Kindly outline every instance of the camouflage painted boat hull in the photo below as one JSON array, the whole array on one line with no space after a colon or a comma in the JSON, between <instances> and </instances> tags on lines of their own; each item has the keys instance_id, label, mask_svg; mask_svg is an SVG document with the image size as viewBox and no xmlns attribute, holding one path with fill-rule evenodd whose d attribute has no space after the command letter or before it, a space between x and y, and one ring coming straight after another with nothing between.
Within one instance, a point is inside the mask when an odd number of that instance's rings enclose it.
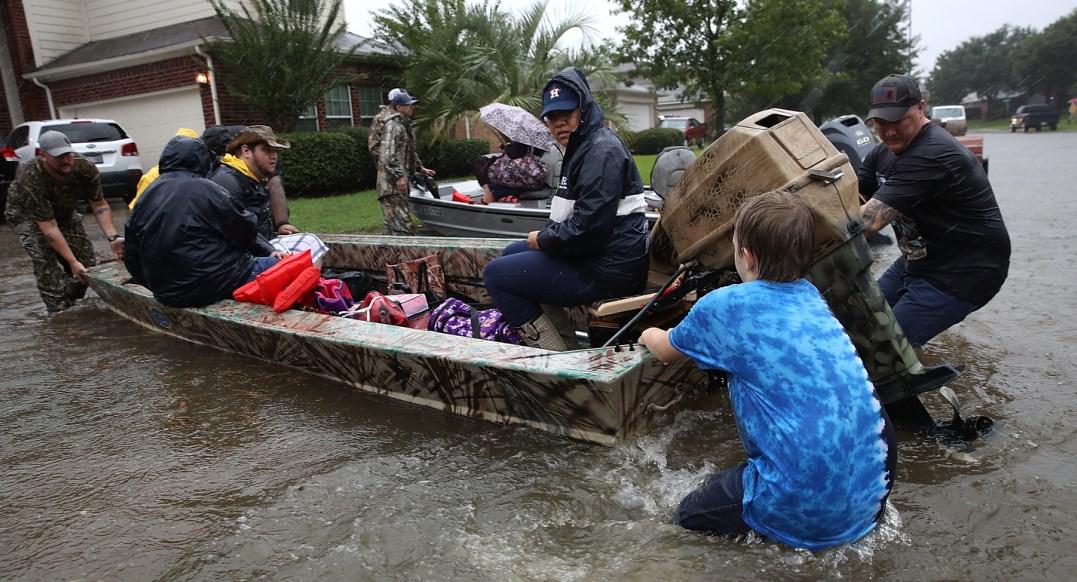
<instances>
[{"instance_id":1,"label":"camouflage painted boat hull","mask_svg":"<svg viewBox=\"0 0 1077 582\"><path fill-rule=\"evenodd\" d=\"M197 309L168 308L156 302L147 289L129 282L123 267L114 263L93 268L88 277L95 292L117 313L149 329L189 341L290 366L370 392L437 409L499 423L520 424L580 440L609 445L649 430L659 412L681 400L684 391L705 384L704 376L691 364L664 366L645 350L622 347L556 352L342 318L295 310L276 315L269 307L228 301ZM437 252L441 256L451 290L471 297L484 294L476 281L487 261L499 255L506 240L363 236L326 236L332 250L325 265L377 272L386 263Z\"/></svg>"}]
</instances>

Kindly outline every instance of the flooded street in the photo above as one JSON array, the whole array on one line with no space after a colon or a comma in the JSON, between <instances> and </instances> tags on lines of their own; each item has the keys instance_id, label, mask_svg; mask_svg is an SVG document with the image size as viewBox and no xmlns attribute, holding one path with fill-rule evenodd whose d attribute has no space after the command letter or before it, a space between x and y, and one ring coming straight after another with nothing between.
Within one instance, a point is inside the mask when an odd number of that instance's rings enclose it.
<instances>
[{"instance_id":1,"label":"flooded street","mask_svg":"<svg viewBox=\"0 0 1077 582\"><path fill-rule=\"evenodd\" d=\"M996 428L984 439L969 444L911 430L900 431L899 473L883 525L853 546L813 554L750 539L738 542L690 533L671 524L671 510L708 473L744 459L727 400L713 397L706 408L681 412L648 437L614 448L576 443L529 429L498 426L365 394L282 367L157 335L113 314L96 297L54 318L46 318L25 255L7 226L0 227L0 357L0 423L0 579L7 580L660 580L768 579L784 580L1062 580L1074 577L1077 504L1077 300L1074 170L1077 133L985 134L991 178L1013 240L1013 261L1007 285L989 305L927 346L923 361L965 364L965 373L952 385L967 414L990 416ZM949 406L934 392L923 399L937 419L949 418ZM107 248L96 225L87 226L100 256ZM880 249L879 270L897 254L896 246Z\"/></svg>"}]
</instances>

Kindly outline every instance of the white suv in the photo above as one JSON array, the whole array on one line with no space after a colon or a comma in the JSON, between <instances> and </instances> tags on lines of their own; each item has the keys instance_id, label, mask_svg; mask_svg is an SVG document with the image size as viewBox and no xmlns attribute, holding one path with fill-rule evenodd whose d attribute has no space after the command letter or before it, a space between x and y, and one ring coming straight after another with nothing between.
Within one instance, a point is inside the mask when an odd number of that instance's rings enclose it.
<instances>
[{"instance_id":1,"label":"white suv","mask_svg":"<svg viewBox=\"0 0 1077 582\"><path fill-rule=\"evenodd\" d=\"M47 131L58 131L68 136L75 151L96 165L101 174L101 185L105 195L111 197L122 197L126 202L132 198L137 184L142 175L142 168L137 145L116 121L105 119L59 119L55 120L25 122L15 127L7 140L7 148L14 152L22 163L40 154L38 140L41 134Z\"/></svg>"}]
</instances>

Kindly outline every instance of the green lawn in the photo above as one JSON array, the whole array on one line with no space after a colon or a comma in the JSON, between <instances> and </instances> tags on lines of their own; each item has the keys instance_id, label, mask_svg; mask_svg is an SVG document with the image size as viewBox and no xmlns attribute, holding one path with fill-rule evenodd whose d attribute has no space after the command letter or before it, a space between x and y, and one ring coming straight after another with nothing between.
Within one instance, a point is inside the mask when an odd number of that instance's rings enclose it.
<instances>
[{"instance_id":1,"label":"green lawn","mask_svg":"<svg viewBox=\"0 0 1077 582\"><path fill-rule=\"evenodd\" d=\"M289 199L290 222L304 232L329 233L380 233L382 229L382 218L381 209L374 190L367 190L356 193L326 197ZM657 155L638 155L634 157L641 176L645 183L649 183L650 175ZM446 182L468 179L469 177L443 179ZM700 150L695 148L694 152L698 155Z\"/></svg>"}]
</instances>

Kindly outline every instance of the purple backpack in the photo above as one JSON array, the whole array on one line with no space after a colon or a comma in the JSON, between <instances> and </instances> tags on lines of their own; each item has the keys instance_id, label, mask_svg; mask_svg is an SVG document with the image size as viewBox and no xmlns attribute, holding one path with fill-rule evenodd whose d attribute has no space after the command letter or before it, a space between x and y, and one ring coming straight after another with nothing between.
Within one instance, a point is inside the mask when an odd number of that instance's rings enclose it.
<instances>
[{"instance_id":1,"label":"purple backpack","mask_svg":"<svg viewBox=\"0 0 1077 582\"><path fill-rule=\"evenodd\" d=\"M503 155L495 159L488 167L487 174L489 182L496 185L527 190L538 190L546 187L547 173L547 166L539 157L532 153L514 159L507 155Z\"/></svg>"},{"instance_id":2,"label":"purple backpack","mask_svg":"<svg viewBox=\"0 0 1077 582\"><path fill-rule=\"evenodd\" d=\"M518 345L522 343L515 329L505 321L502 313L496 309L489 309L478 311L459 299L449 298L431 312L428 322L428 330L459 336L470 337Z\"/></svg>"}]
</instances>

